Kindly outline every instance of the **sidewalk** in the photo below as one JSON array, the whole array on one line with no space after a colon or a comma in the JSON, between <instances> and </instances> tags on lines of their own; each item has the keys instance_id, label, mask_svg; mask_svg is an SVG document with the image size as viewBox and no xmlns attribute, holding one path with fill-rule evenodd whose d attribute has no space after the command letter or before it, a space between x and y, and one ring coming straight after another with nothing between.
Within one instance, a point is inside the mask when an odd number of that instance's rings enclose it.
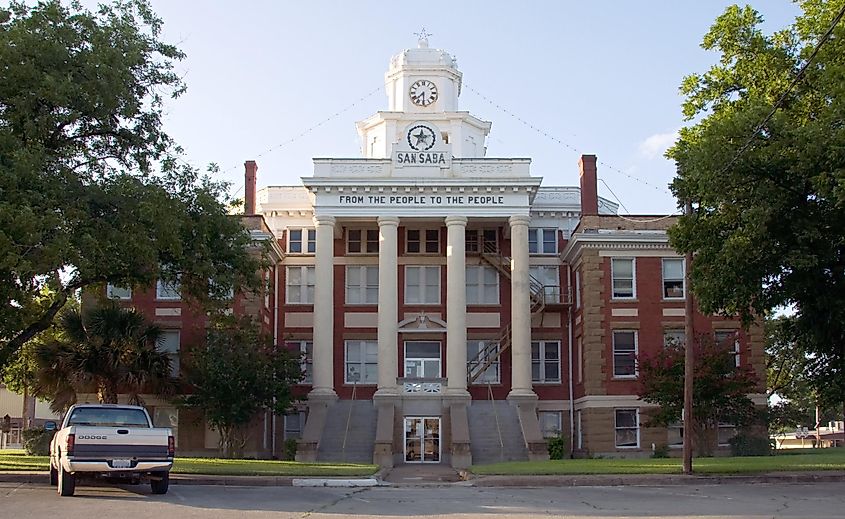
<instances>
[{"instance_id":1,"label":"sidewalk","mask_svg":"<svg viewBox=\"0 0 845 519\"><path fill-rule=\"evenodd\" d=\"M845 471L791 472L744 475L625 475L481 476L459 474L452 468L440 465L415 466L402 465L367 478L326 478L322 477L306 478L286 476L231 476L184 474L171 474L170 483L176 485L265 486L322 486L345 487L396 486L402 487L419 486L449 486L454 485L488 487L558 487L581 486L652 486L785 483L845 482ZM49 485L49 475L45 472L10 471L0 473L0 482L10 482Z\"/></svg>"}]
</instances>

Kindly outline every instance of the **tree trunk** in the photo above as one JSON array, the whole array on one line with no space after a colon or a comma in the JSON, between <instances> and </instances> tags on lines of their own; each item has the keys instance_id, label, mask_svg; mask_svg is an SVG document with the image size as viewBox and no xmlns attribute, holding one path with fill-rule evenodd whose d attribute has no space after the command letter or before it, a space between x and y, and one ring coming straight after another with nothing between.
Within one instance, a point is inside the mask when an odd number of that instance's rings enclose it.
<instances>
[{"instance_id":1,"label":"tree trunk","mask_svg":"<svg viewBox=\"0 0 845 519\"><path fill-rule=\"evenodd\" d=\"M101 382L98 386L98 392L97 394L99 403L104 404L118 404L118 397L117 393L112 385L106 382Z\"/></svg>"},{"instance_id":2,"label":"tree trunk","mask_svg":"<svg viewBox=\"0 0 845 519\"><path fill-rule=\"evenodd\" d=\"M29 428L29 389L27 385L24 385L23 394L23 404L21 418L21 429L23 430Z\"/></svg>"}]
</instances>

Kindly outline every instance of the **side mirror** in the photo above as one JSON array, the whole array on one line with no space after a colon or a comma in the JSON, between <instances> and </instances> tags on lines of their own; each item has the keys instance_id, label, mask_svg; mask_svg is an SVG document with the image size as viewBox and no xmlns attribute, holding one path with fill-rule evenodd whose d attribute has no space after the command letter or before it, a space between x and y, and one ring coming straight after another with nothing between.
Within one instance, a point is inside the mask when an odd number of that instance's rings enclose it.
<instances>
[{"instance_id":1,"label":"side mirror","mask_svg":"<svg viewBox=\"0 0 845 519\"><path fill-rule=\"evenodd\" d=\"M46 421L44 425L44 429L47 431L53 431L57 429L57 425L55 421Z\"/></svg>"}]
</instances>

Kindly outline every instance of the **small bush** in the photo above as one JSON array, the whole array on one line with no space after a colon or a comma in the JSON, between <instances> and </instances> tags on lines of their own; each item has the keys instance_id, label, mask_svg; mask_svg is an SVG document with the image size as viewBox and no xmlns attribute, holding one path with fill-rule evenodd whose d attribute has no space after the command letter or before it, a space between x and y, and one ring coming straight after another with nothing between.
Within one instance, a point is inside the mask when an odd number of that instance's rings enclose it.
<instances>
[{"instance_id":1,"label":"small bush","mask_svg":"<svg viewBox=\"0 0 845 519\"><path fill-rule=\"evenodd\" d=\"M23 445L25 452L29 455L39 455L44 456L49 455L49 447L55 431L49 431L39 428L33 428L31 429L26 429L22 431Z\"/></svg>"},{"instance_id":2,"label":"small bush","mask_svg":"<svg viewBox=\"0 0 845 519\"><path fill-rule=\"evenodd\" d=\"M666 443L661 443L654 446L652 455L650 456L653 458L669 458L669 447Z\"/></svg>"},{"instance_id":3,"label":"small bush","mask_svg":"<svg viewBox=\"0 0 845 519\"><path fill-rule=\"evenodd\" d=\"M772 442L769 438L756 435L742 434L738 434L729 440L732 456L762 456L771 455L773 451L773 447Z\"/></svg>"},{"instance_id":4,"label":"small bush","mask_svg":"<svg viewBox=\"0 0 845 519\"><path fill-rule=\"evenodd\" d=\"M284 443L284 450L283 455L285 460L289 460L291 461L295 460L295 457L297 449L297 439L287 439Z\"/></svg>"},{"instance_id":5,"label":"small bush","mask_svg":"<svg viewBox=\"0 0 845 519\"><path fill-rule=\"evenodd\" d=\"M566 437L562 435L558 435L547 439L548 451L551 460L560 460L567 457L567 442Z\"/></svg>"}]
</instances>

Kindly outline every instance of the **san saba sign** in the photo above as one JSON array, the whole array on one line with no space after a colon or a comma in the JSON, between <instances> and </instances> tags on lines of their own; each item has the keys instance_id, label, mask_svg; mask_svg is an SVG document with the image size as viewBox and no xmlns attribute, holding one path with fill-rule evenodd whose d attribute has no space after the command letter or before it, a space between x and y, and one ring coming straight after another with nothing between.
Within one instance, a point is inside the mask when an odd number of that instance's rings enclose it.
<instances>
[{"instance_id":1,"label":"san saba sign","mask_svg":"<svg viewBox=\"0 0 845 519\"><path fill-rule=\"evenodd\" d=\"M409 167L427 167L450 168L452 159L451 146L443 141L436 126L425 122L419 122L409 125L405 132L405 137L394 148L392 158L394 167L398 168Z\"/></svg>"}]
</instances>

